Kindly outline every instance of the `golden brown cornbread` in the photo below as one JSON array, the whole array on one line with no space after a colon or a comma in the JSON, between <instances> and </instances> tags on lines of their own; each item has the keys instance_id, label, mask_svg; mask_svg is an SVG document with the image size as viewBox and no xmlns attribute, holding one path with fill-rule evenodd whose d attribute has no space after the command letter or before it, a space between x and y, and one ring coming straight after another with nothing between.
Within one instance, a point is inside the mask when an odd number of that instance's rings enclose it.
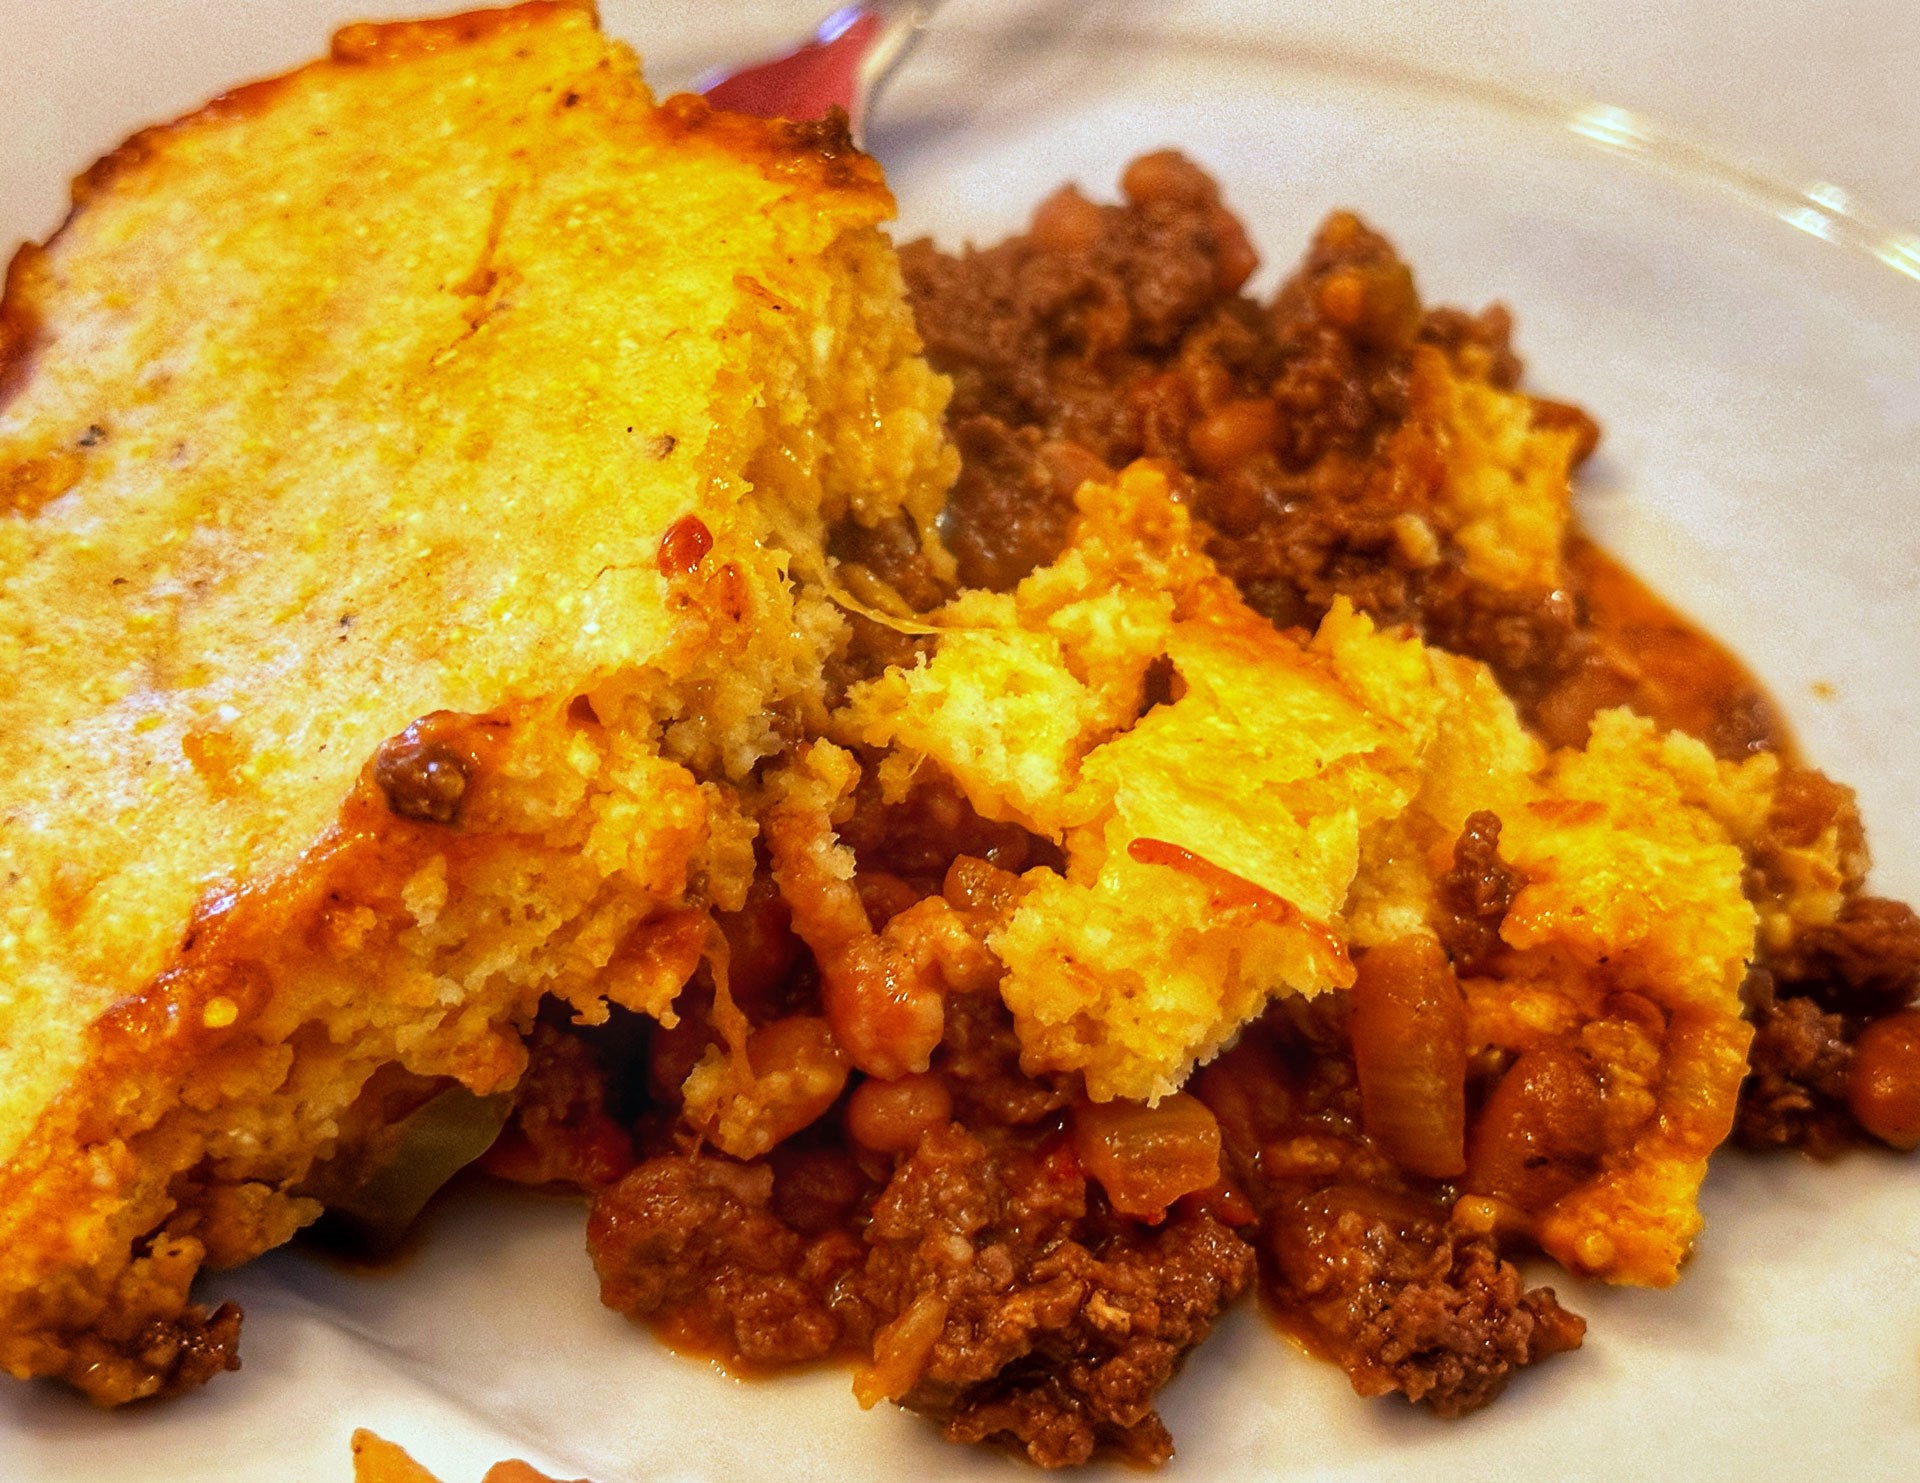
<instances>
[{"instance_id":1,"label":"golden brown cornbread","mask_svg":"<svg viewBox=\"0 0 1920 1483\"><path fill-rule=\"evenodd\" d=\"M1587 747L1550 753L1526 731L1486 666L1379 628L1341 598L1315 634L1277 630L1244 605L1196 546L1192 524L1161 472L1143 463L1078 494L1079 518L1066 552L1008 594L966 592L935 616L943 631L932 659L856 689L840 722L853 742L891 750L881 774L897 794L922 766L947 772L985 816L1012 819L1065 844L1067 873L1033 870L1010 921L991 938L1029 1072L1079 1072L1092 1099L1157 1099L1175 1091L1274 998L1352 985L1351 952L1438 930L1437 888L1467 817L1485 809L1505 822L1502 851L1526 882L1505 917L1500 974L1466 980L1472 1045L1517 1054L1545 1033L1585 1025L1588 1052L1610 1069L1609 1151L1596 1174L1567 1193L1541 1221L1541 1244L1570 1269L1634 1283L1670 1283L1700 1224L1694 1201L1708 1153L1728 1135L1750 1035L1738 998L1760 919L1745 893L1748 846L1765 826L1781 764L1772 754L1720 762L1700 742L1622 710L1600 714ZM1790 901L1762 905L1771 915L1830 914L1843 867L1831 836L1804 850ZM1661 1028L1649 1034L1609 1009L1627 995L1657 1007ZM1152 665L1168 666L1161 698L1146 693Z\"/></svg>"},{"instance_id":2,"label":"golden brown cornbread","mask_svg":"<svg viewBox=\"0 0 1920 1483\"><path fill-rule=\"evenodd\" d=\"M593 1017L607 1000L662 1014L704 948L708 904L735 904L752 869L752 827L726 787L820 705L819 667L840 620L794 577L818 569L825 519L931 518L951 469L938 432L944 385L922 365L881 222L892 206L877 169L832 132L714 115L696 98L655 105L628 54L580 6L535 4L504 12L342 32L329 59L139 136L81 179L64 229L14 261L0 324L0 867L0 1364L17 1375L60 1374L105 1403L192 1383L229 1361L235 1320L188 1304L188 1282L284 1239L319 1208L306 1195L376 1143L383 1118L454 1081L482 1094L511 1086L525 1061L518 1038L546 993Z\"/></svg>"}]
</instances>

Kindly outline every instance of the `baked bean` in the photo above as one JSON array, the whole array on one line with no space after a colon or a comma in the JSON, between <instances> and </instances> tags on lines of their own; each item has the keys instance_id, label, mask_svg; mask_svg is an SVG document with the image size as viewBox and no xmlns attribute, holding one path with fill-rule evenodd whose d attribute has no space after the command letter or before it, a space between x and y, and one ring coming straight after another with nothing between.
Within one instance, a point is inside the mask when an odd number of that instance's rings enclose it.
<instances>
[{"instance_id":1,"label":"baked bean","mask_svg":"<svg viewBox=\"0 0 1920 1483\"><path fill-rule=\"evenodd\" d=\"M1054 492L1063 499L1071 500L1082 485L1089 482L1104 483L1111 481L1115 474L1098 456L1076 443L1065 440L1054 440L1040 445L1039 456L1053 484Z\"/></svg>"},{"instance_id":2,"label":"baked bean","mask_svg":"<svg viewBox=\"0 0 1920 1483\"><path fill-rule=\"evenodd\" d=\"M756 1029L747 1040L747 1059L754 1078L754 1096L764 1110L764 1126L771 1147L815 1121L836 1102L849 1076L848 1062L825 1019L814 1016L792 1016Z\"/></svg>"},{"instance_id":3,"label":"baked bean","mask_svg":"<svg viewBox=\"0 0 1920 1483\"><path fill-rule=\"evenodd\" d=\"M1127 166L1121 177L1121 189L1128 200L1136 205L1159 201L1190 204L1207 203L1217 200L1217 186L1207 174L1176 150L1162 150L1140 156Z\"/></svg>"},{"instance_id":4,"label":"baked bean","mask_svg":"<svg viewBox=\"0 0 1920 1483\"><path fill-rule=\"evenodd\" d=\"M1869 1134L1903 1151L1920 1147L1920 1009L1908 1008L1869 1023L1856 1041L1847 1086L1847 1103L1857 1121Z\"/></svg>"},{"instance_id":5,"label":"baked bean","mask_svg":"<svg viewBox=\"0 0 1920 1483\"><path fill-rule=\"evenodd\" d=\"M1466 1186L1475 1193L1501 1196L1529 1212L1538 1213L1586 1177L1604 1147L1603 1099L1588 1060L1570 1047L1549 1043L1524 1052L1496 1085L1475 1124L1468 1146Z\"/></svg>"},{"instance_id":6,"label":"baked bean","mask_svg":"<svg viewBox=\"0 0 1920 1483\"><path fill-rule=\"evenodd\" d=\"M1323 318L1341 328L1350 328L1360 322L1365 312L1365 280L1358 271L1342 271L1331 274L1320 283L1316 296L1316 307Z\"/></svg>"},{"instance_id":7,"label":"baked bean","mask_svg":"<svg viewBox=\"0 0 1920 1483\"><path fill-rule=\"evenodd\" d=\"M862 871L855 877L854 885L871 924L877 929L918 902L924 894L900 876L880 871Z\"/></svg>"},{"instance_id":8,"label":"baked bean","mask_svg":"<svg viewBox=\"0 0 1920 1483\"><path fill-rule=\"evenodd\" d=\"M749 1007L764 1003L786 980L800 958L801 945L791 928L790 911L771 880L756 876L749 890L746 902L738 912L715 912L714 919L726 938L728 949L727 979L729 989L736 1002Z\"/></svg>"},{"instance_id":9,"label":"baked bean","mask_svg":"<svg viewBox=\"0 0 1920 1483\"><path fill-rule=\"evenodd\" d=\"M1438 940L1422 933L1374 947L1357 961L1349 1026L1361 1094L1364 1128L1404 1170L1429 1177L1449 1177L1465 1171L1465 1088L1468 1058L1466 1005L1454 972Z\"/></svg>"},{"instance_id":10,"label":"baked bean","mask_svg":"<svg viewBox=\"0 0 1920 1483\"><path fill-rule=\"evenodd\" d=\"M1321 316L1362 344L1392 348L1410 344L1420 328L1421 310L1410 270L1396 259L1388 258L1378 262L1345 267L1328 275L1318 284L1314 303Z\"/></svg>"},{"instance_id":11,"label":"baked bean","mask_svg":"<svg viewBox=\"0 0 1920 1483\"><path fill-rule=\"evenodd\" d=\"M822 980L822 1003L837 1040L858 1070L886 1079L925 1069L945 1027L944 984L932 936L918 931L930 907L952 914L940 898L930 898L889 924L885 936L874 931L855 886L833 874L814 849L819 839L834 837L830 820L811 811L776 810L767 823L767 837L775 877L793 912L794 929L813 951Z\"/></svg>"},{"instance_id":12,"label":"baked bean","mask_svg":"<svg viewBox=\"0 0 1920 1483\"><path fill-rule=\"evenodd\" d=\"M951 1094L938 1076L919 1072L891 1080L869 1079L857 1086L848 1101L845 1114L848 1133L859 1144L877 1153L907 1153L917 1146L923 1134L950 1121L953 1106Z\"/></svg>"},{"instance_id":13,"label":"baked bean","mask_svg":"<svg viewBox=\"0 0 1920 1483\"><path fill-rule=\"evenodd\" d=\"M1210 412L1239 396L1240 379L1236 367L1211 354L1184 351L1175 366L1189 390L1193 405L1203 413Z\"/></svg>"},{"instance_id":14,"label":"baked bean","mask_svg":"<svg viewBox=\"0 0 1920 1483\"><path fill-rule=\"evenodd\" d=\"M1085 251L1097 243L1103 228L1102 209L1084 196L1072 185L1063 187L1047 198L1036 210L1032 220L1031 235L1036 245L1049 252L1069 254Z\"/></svg>"},{"instance_id":15,"label":"baked bean","mask_svg":"<svg viewBox=\"0 0 1920 1483\"><path fill-rule=\"evenodd\" d=\"M1209 216L1209 224L1216 242L1215 286L1222 295L1237 293L1258 266L1259 258L1244 227L1235 215L1223 206L1217 204Z\"/></svg>"},{"instance_id":16,"label":"baked bean","mask_svg":"<svg viewBox=\"0 0 1920 1483\"><path fill-rule=\"evenodd\" d=\"M1269 398L1250 398L1228 402L1193 425L1189 433L1189 445L1196 463L1208 474L1219 476L1257 453L1271 449L1279 433L1280 420L1277 405Z\"/></svg>"}]
</instances>

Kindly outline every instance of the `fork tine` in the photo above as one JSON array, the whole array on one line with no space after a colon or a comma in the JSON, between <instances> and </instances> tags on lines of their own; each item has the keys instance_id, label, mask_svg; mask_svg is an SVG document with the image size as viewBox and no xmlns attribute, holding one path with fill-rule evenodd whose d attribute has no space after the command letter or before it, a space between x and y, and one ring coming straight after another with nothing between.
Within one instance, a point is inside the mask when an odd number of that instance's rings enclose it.
<instances>
[{"instance_id":1,"label":"fork tine","mask_svg":"<svg viewBox=\"0 0 1920 1483\"><path fill-rule=\"evenodd\" d=\"M816 119L836 105L846 111L856 143L861 137L866 116L880 87L907 55L937 5L937 0L869 0L865 4L843 7L825 18L810 39L789 52L767 60L709 74L694 86L718 107L765 117Z\"/></svg>"}]
</instances>

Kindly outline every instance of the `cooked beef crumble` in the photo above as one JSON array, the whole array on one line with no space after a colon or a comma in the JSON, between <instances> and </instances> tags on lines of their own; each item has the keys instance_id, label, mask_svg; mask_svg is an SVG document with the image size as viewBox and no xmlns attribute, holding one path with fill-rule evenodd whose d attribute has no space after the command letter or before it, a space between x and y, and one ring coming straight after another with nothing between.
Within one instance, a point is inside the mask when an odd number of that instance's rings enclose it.
<instances>
[{"instance_id":1,"label":"cooked beef crumble","mask_svg":"<svg viewBox=\"0 0 1920 1483\"><path fill-rule=\"evenodd\" d=\"M1904 903L1856 895L1834 923L1806 928L1750 976L1743 993L1757 1029L1735 1137L1754 1148L1796 1147L1827 1156L1871 1138L1911 1148L1920 1134L1911 1124L1920 1089L1912 1088L1906 1045L1916 1013L1910 1006L1920 991L1920 919Z\"/></svg>"},{"instance_id":2,"label":"cooked beef crumble","mask_svg":"<svg viewBox=\"0 0 1920 1483\"><path fill-rule=\"evenodd\" d=\"M1070 1091L1022 1076L1010 1017L991 993L957 1003L934 1067L965 1122L936 1118L912 1140L859 1139L850 1107L842 1129L832 1120L749 1164L706 1152L671 1121L653 1120L651 1155L596 1197L588 1237L609 1306L656 1322L670 1338L751 1372L841 1354L871 1361L862 1384L866 1399L890 1398L940 1420L953 1439L1006 1441L1045 1467L1083 1462L1101 1448L1143 1463L1164 1460L1172 1445L1153 1408L1154 1397L1221 1310L1251 1284L1256 1263L1242 1206L1187 1202L1156 1224L1119 1217L1080 1165L1060 1115ZM923 861L925 845L906 826L888 836L896 851ZM991 832L977 818L954 833Z\"/></svg>"},{"instance_id":3,"label":"cooked beef crumble","mask_svg":"<svg viewBox=\"0 0 1920 1483\"><path fill-rule=\"evenodd\" d=\"M1475 359L1493 385L1511 387L1520 376L1505 311L1423 310L1410 273L1385 240L1348 214L1327 221L1298 273L1265 305L1239 291L1255 261L1210 178L1176 154L1141 158L1124 177L1125 205L1099 207L1068 187L1040 208L1030 235L954 257L920 241L901 254L930 361L956 381L950 418L966 464L944 518L963 583L1006 589L1060 550L1080 481L1144 456L1178 469L1192 509L1210 524L1209 552L1255 607L1280 626L1317 624L1337 595L1384 620L1411 622L1438 645L1487 661L1549 742L1579 743L1595 709L1640 700L1638 675L1596 639L1577 583L1514 593L1470 578L1450 543L1435 554L1409 548L1403 517L1426 508L1442 460L1402 444L1416 344ZM1748 681L1733 734L1713 739L1729 755L1753 748L1777 734L1769 708ZM1579 410L1548 403L1538 415L1574 426L1581 458L1598 442L1598 428Z\"/></svg>"},{"instance_id":4,"label":"cooked beef crumble","mask_svg":"<svg viewBox=\"0 0 1920 1483\"><path fill-rule=\"evenodd\" d=\"M1439 905L1446 915L1440 924L1441 938L1459 973L1475 973L1487 968L1501 949L1500 926L1523 881L1497 854L1501 827L1498 816L1486 810L1469 815L1454 848L1453 863L1439 883Z\"/></svg>"}]
</instances>

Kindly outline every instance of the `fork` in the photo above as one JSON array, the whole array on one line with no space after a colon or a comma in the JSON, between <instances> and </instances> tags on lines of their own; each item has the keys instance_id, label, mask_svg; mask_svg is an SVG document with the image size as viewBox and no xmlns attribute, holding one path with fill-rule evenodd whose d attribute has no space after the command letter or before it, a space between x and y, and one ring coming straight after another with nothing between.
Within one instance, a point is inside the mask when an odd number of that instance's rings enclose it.
<instances>
[{"instance_id":1,"label":"fork","mask_svg":"<svg viewBox=\"0 0 1920 1483\"><path fill-rule=\"evenodd\" d=\"M694 87L718 107L761 116L802 120L820 117L835 105L845 110L855 142L861 141L864 122L877 94L915 44L940 0L868 0L833 11L817 26L812 37L791 51L766 60L707 74Z\"/></svg>"}]
</instances>

